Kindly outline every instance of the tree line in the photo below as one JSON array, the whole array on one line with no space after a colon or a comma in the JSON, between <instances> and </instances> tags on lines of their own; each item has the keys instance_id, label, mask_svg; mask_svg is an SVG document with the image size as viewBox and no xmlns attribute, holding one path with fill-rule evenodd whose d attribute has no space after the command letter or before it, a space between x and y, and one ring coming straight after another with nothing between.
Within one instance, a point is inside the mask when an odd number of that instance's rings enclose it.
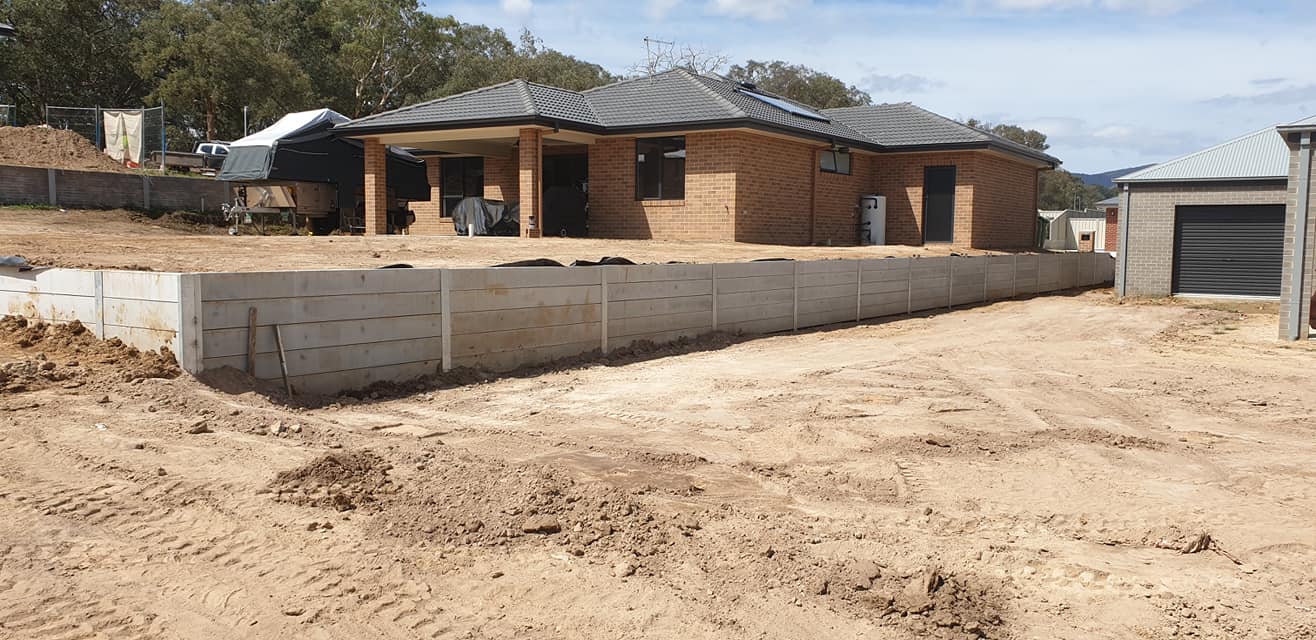
<instances>
[{"instance_id":1,"label":"tree line","mask_svg":"<svg viewBox=\"0 0 1316 640\"><path fill-rule=\"evenodd\" d=\"M0 43L0 101L17 104L19 122L41 123L46 105L123 107L166 105L170 137L179 148L197 139L234 139L242 134L243 108L248 107L252 131L269 124L289 111L326 107L355 118L516 78L579 91L623 79L601 66L552 49L527 30L514 39L500 29L430 14L415 0L0 0L0 21L15 25L20 37ZM870 103L869 95L826 74L788 63L747 61L726 71L733 78L756 82L821 107ZM648 66L663 70L677 66L720 72L727 58L687 47L678 55L654 56Z\"/></svg>"},{"instance_id":2,"label":"tree line","mask_svg":"<svg viewBox=\"0 0 1316 640\"><path fill-rule=\"evenodd\" d=\"M0 101L17 105L19 123L41 123L46 105L122 107L166 105L168 136L174 149L189 149L195 140L234 139L243 134L243 107L249 108L250 130L264 128L288 112L326 107L355 118L516 78L579 91L624 79L601 66L552 49L527 29L514 39L500 29L430 14L415 0L0 0L0 20L17 28L18 38L0 42ZM824 72L787 62L750 60L732 66L726 54L659 42L628 73L638 75L682 67L701 73L719 73L821 109L872 104L871 95ZM1038 193L1041 208L1087 207L1108 195L1101 187L1086 185L1064 170L1044 173ZM1048 147L1045 134L1011 125L995 125L971 120L966 123L1043 151Z\"/></svg>"}]
</instances>

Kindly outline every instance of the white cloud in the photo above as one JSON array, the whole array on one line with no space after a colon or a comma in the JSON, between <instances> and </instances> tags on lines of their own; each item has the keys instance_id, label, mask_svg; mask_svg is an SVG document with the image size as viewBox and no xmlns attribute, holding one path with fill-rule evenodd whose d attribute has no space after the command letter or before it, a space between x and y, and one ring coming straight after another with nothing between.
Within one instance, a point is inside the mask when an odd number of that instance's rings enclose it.
<instances>
[{"instance_id":1,"label":"white cloud","mask_svg":"<svg viewBox=\"0 0 1316 640\"><path fill-rule=\"evenodd\" d=\"M1063 10L1078 9L1090 9L1095 8L1116 11L1136 12L1154 15L1167 15L1177 13L1197 4L1198 0L990 0L989 5L997 9L1015 11Z\"/></svg>"},{"instance_id":2,"label":"white cloud","mask_svg":"<svg viewBox=\"0 0 1316 640\"><path fill-rule=\"evenodd\" d=\"M655 20L662 20L675 8L681 3L681 0L648 0L646 8L646 13L649 18Z\"/></svg>"},{"instance_id":3,"label":"white cloud","mask_svg":"<svg viewBox=\"0 0 1316 640\"><path fill-rule=\"evenodd\" d=\"M504 12L514 16L523 17L528 16L533 9L533 0L500 0L500 7Z\"/></svg>"},{"instance_id":4,"label":"white cloud","mask_svg":"<svg viewBox=\"0 0 1316 640\"><path fill-rule=\"evenodd\" d=\"M748 18L764 21L772 21L784 19L789 9L798 8L809 4L807 0L710 0L708 9L711 13L733 17Z\"/></svg>"},{"instance_id":5,"label":"white cloud","mask_svg":"<svg viewBox=\"0 0 1316 640\"><path fill-rule=\"evenodd\" d=\"M945 86L943 82L918 75L906 73L891 75L873 73L865 76L860 80L860 87L876 93L892 93L901 94L920 93Z\"/></svg>"}]
</instances>

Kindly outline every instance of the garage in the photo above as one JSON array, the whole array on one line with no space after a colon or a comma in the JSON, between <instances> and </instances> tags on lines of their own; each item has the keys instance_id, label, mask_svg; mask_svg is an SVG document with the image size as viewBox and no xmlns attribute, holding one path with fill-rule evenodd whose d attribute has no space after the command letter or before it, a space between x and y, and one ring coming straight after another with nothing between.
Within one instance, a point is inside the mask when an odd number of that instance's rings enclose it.
<instances>
[{"instance_id":1,"label":"garage","mask_svg":"<svg viewBox=\"0 0 1316 640\"><path fill-rule=\"evenodd\" d=\"M1281 290L1285 212L1284 205L1199 205L1176 207L1171 292L1177 295L1236 296L1278 298Z\"/></svg>"}]
</instances>

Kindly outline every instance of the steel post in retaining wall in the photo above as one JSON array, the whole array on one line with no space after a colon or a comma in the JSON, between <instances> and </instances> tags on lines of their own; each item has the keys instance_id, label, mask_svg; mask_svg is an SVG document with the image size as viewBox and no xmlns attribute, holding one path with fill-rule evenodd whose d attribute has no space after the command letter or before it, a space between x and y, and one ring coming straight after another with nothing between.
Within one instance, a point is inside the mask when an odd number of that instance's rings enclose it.
<instances>
[{"instance_id":1,"label":"steel post in retaining wall","mask_svg":"<svg viewBox=\"0 0 1316 640\"><path fill-rule=\"evenodd\" d=\"M93 275L94 291L95 316L96 320L94 329L95 335L98 339L105 339L104 295L103 271L95 271Z\"/></svg>"},{"instance_id":2,"label":"steel post in retaining wall","mask_svg":"<svg viewBox=\"0 0 1316 640\"><path fill-rule=\"evenodd\" d=\"M861 259L856 261L856 323L862 322L862 273L863 261Z\"/></svg>"},{"instance_id":3,"label":"steel post in retaining wall","mask_svg":"<svg viewBox=\"0 0 1316 640\"><path fill-rule=\"evenodd\" d=\"M599 266L600 276L601 299L600 304L601 332L601 352L605 354L609 351L608 338L608 276L607 278L608 267L604 266Z\"/></svg>"},{"instance_id":4,"label":"steel post in retaining wall","mask_svg":"<svg viewBox=\"0 0 1316 640\"><path fill-rule=\"evenodd\" d=\"M1017 297L1017 282L1018 278L1017 269L1017 261L1018 253L1012 255L1012 281L1011 298Z\"/></svg>"},{"instance_id":5,"label":"steel post in retaining wall","mask_svg":"<svg viewBox=\"0 0 1316 640\"><path fill-rule=\"evenodd\" d=\"M715 262L710 267L711 293L711 304L712 330L716 331L718 328L718 297L717 274L717 266Z\"/></svg>"},{"instance_id":6,"label":"steel post in retaining wall","mask_svg":"<svg viewBox=\"0 0 1316 640\"><path fill-rule=\"evenodd\" d=\"M448 371L453 369L451 338L452 331L451 308L451 293L450 289L451 281L449 270L443 269L439 272L440 280L441 346L441 370Z\"/></svg>"},{"instance_id":7,"label":"steel post in retaining wall","mask_svg":"<svg viewBox=\"0 0 1316 640\"><path fill-rule=\"evenodd\" d=\"M907 315L912 314L912 266L914 258L910 257L905 259L907 263L907 269L906 273L907 281Z\"/></svg>"},{"instance_id":8,"label":"steel post in retaining wall","mask_svg":"<svg viewBox=\"0 0 1316 640\"><path fill-rule=\"evenodd\" d=\"M799 327L799 299L798 295L799 291L798 274L799 261L793 261L793 331L798 331Z\"/></svg>"},{"instance_id":9,"label":"steel post in retaining wall","mask_svg":"<svg viewBox=\"0 0 1316 640\"><path fill-rule=\"evenodd\" d=\"M47 168L48 188L48 196L49 204L53 206L57 206L57 195L56 172L53 168Z\"/></svg>"},{"instance_id":10,"label":"steel post in retaining wall","mask_svg":"<svg viewBox=\"0 0 1316 640\"><path fill-rule=\"evenodd\" d=\"M949 262L948 271L948 281L947 285L948 291L947 309L951 309L953 306L953 290L954 266L955 265L954 254L948 257Z\"/></svg>"},{"instance_id":11,"label":"steel post in retaining wall","mask_svg":"<svg viewBox=\"0 0 1316 640\"><path fill-rule=\"evenodd\" d=\"M151 204L150 177L144 174L142 177L143 201L143 208L146 210L150 210Z\"/></svg>"}]
</instances>

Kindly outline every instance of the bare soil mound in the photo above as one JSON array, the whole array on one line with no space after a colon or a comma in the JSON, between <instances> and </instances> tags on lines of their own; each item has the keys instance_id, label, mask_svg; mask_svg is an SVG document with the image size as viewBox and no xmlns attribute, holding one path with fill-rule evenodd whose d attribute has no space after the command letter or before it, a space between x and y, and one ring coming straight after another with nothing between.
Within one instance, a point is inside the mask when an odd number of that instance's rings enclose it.
<instances>
[{"instance_id":1,"label":"bare soil mound","mask_svg":"<svg viewBox=\"0 0 1316 640\"><path fill-rule=\"evenodd\" d=\"M84 137L72 131L41 126L13 127L0 126L0 165L11 165L48 168L126 173L132 171L117 163L99 150Z\"/></svg>"},{"instance_id":2,"label":"bare soil mound","mask_svg":"<svg viewBox=\"0 0 1316 640\"><path fill-rule=\"evenodd\" d=\"M396 492L388 473L392 466L377 455L368 451L344 451L325 454L298 468L278 473L270 486L278 500L296 504L322 507L345 511L376 504L381 495Z\"/></svg>"},{"instance_id":3,"label":"bare soil mound","mask_svg":"<svg viewBox=\"0 0 1316 640\"><path fill-rule=\"evenodd\" d=\"M14 347L32 356L0 366L0 392L19 392L44 387L56 382L62 382L71 387L97 382L128 382L149 378L175 378L181 373L174 356L166 347L157 352L143 351L127 345L118 339L99 340L78 321L65 324L50 324L35 322L16 316L0 316L0 342Z\"/></svg>"}]
</instances>

